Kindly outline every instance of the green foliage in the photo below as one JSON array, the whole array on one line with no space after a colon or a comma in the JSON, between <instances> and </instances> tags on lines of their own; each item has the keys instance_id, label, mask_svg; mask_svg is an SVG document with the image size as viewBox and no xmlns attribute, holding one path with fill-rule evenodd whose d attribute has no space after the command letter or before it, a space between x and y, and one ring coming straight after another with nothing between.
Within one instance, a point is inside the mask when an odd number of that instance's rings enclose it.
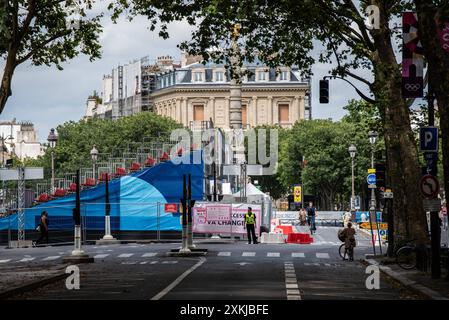
<instances>
[{"instance_id":1,"label":"green foliage","mask_svg":"<svg viewBox=\"0 0 449 320\"><path fill-rule=\"evenodd\" d=\"M176 122L168 118L157 115L151 112L143 112L136 115L125 117L115 121L110 120L96 119L81 120L77 122L71 121L63 124L57 127L57 132L59 136L58 142L54 150L48 148L45 154L36 160L26 160L26 165L39 166L43 166L48 173L51 166L51 151L54 151L55 163L55 170L62 173L67 172L72 172L78 168L91 166L91 160L90 151L95 143L100 154L107 154L116 155L127 150L135 153L138 142L142 142L145 137L150 142L149 138L163 139L169 137L171 130L183 127Z\"/></svg>"},{"instance_id":2,"label":"green foliage","mask_svg":"<svg viewBox=\"0 0 449 320\"><path fill-rule=\"evenodd\" d=\"M280 173L278 169L274 174L270 175L262 176L252 176L252 181L257 180L262 192L267 192L275 199L279 199L287 195L288 189L280 180ZM270 138L273 131L276 130L278 135L278 145L280 146L287 137L288 135L288 130L281 127L277 125L269 126L271 125L262 125L254 128L257 148L253 151L258 152L259 140L259 131L262 129L266 130L265 140L266 152L267 158L270 154L271 149ZM245 138L246 152L248 151L248 147L247 138ZM268 168L269 164L263 166Z\"/></svg>"}]
</instances>

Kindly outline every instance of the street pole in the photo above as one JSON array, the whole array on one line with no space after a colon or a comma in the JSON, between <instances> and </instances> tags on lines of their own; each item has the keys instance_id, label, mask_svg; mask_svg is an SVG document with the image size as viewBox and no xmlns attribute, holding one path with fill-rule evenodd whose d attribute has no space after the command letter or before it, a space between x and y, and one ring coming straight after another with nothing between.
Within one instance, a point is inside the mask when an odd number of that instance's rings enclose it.
<instances>
[{"instance_id":1,"label":"street pole","mask_svg":"<svg viewBox=\"0 0 449 320\"><path fill-rule=\"evenodd\" d=\"M103 238L103 240L115 240L113 236L111 234L110 211L109 190L109 178L107 173L105 176L106 177L105 182L105 234Z\"/></svg>"},{"instance_id":2,"label":"street pole","mask_svg":"<svg viewBox=\"0 0 449 320\"><path fill-rule=\"evenodd\" d=\"M182 253L188 253L192 251L188 248L187 237L187 198L186 181L186 177L187 176L183 175L183 197L181 200L183 210L182 211L182 246L179 252Z\"/></svg>"},{"instance_id":3,"label":"street pole","mask_svg":"<svg viewBox=\"0 0 449 320\"><path fill-rule=\"evenodd\" d=\"M54 163L54 152L52 149L51 154L51 172L52 170L51 177L51 193L53 194L55 191L55 180Z\"/></svg>"},{"instance_id":4,"label":"street pole","mask_svg":"<svg viewBox=\"0 0 449 320\"><path fill-rule=\"evenodd\" d=\"M187 232L188 230L187 237L187 245L189 249L193 249L197 247L193 243L193 229L192 220L193 222L192 215L192 211L193 203L191 197L192 197L191 190L191 174L189 174L188 177L188 193L187 191L188 199L188 208L187 217L188 227Z\"/></svg>"},{"instance_id":5,"label":"street pole","mask_svg":"<svg viewBox=\"0 0 449 320\"><path fill-rule=\"evenodd\" d=\"M76 202L74 219L75 221L75 228L74 245L74 249L72 252L72 256L79 256L84 255L84 251L81 248L81 220L80 199L80 171L79 168L76 172Z\"/></svg>"},{"instance_id":6,"label":"street pole","mask_svg":"<svg viewBox=\"0 0 449 320\"><path fill-rule=\"evenodd\" d=\"M372 239L373 252L375 256L376 254L375 243L374 239L374 235L372 221L372 215L374 214L375 219L377 222L376 209L375 196L375 192L373 188L371 188L371 193L370 208L369 219ZM371 158L371 168L374 168L374 144L375 142L372 143Z\"/></svg>"},{"instance_id":7,"label":"street pole","mask_svg":"<svg viewBox=\"0 0 449 320\"><path fill-rule=\"evenodd\" d=\"M431 243L431 270L432 278L437 279L441 277L440 253L441 237L441 230L439 220L439 211L431 211L430 214ZM429 91L428 96L429 122L429 126L434 126L435 122L434 103L434 97L433 92ZM436 172L437 168L437 163L432 163L433 168L428 169L435 169L431 171Z\"/></svg>"},{"instance_id":8,"label":"street pole","mask_svg":"<svg viewBox=\"0 0 449 320\"><path fill-rule=\"evenodd\" d=\"M351 205L351 217L353 220L353 216L355 212L355 189L354 172L354 157L352 157L352 188Z\"/></svg>"}]
</instances>

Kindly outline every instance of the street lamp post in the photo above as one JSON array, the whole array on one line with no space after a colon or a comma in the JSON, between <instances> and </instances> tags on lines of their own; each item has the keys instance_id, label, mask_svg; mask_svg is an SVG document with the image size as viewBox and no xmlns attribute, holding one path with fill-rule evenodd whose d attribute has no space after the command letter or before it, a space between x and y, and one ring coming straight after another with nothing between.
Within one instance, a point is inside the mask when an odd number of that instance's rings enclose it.
<instances>
[{"instance_id":1,"label":"street lamp post","mask_svg":"<svg viewBox=\"0 0 449 320\"><path fill-rule=\"evenodd\" d=\"M49 143L51 148L52 148L51 153L51 191L53 194L55 187L55 178L54 159L54 149L58 140L58 136L55 134L55 130L53 127L50 131L50 133L47 139Z\"/></svg>"},{"instance_id":2,"label":"street lamp post","mask_svg":"<svg viewBox=\"0 0 449 320\"><path fill-rule=\"evenodd\" d=\"M96 147L96 145L93 145L93 147L90 152L91 157L93 165L93 177L94 181L96 179L95 170L95 165L98 158L98 153L99 153Z\"/></svg>"},{"instance_id":3,"label":"street lamp post","mask_svg":"<svg viewBox=\"0 0 449 320\"><path fill-rule=\"evenodd\" d=\"M375 189L371 187L370 215L369 213L370 220L369 218L372 236L373 248L374 254L376 254L374 236L372 226L372 217L374 217L377 226L378 238L379 236L379 229L377 223L376 204L375 193ZM377 140L378 136L377 132L371 131L368 134L369 141L372 147L371 150L371 168L375 168L374 159L374 147ZM381 254L382 254L382 250L380 238L378 239L379 243L379 249Z\"/></svg>"},{"instance_id":4,"label":"street lamp post","mask_svg":"<svg viewBox=\"0 0 449 320\"><path fill-rule=\"evenodd\" d=\"M355 190L354 171L354 160L357 151L356 146L352 145L348 148L348 151L351 157L351 161L352 177L352 184L351 203L351 213L353 217L355 210Z\"/></svg>"}]
</instances>

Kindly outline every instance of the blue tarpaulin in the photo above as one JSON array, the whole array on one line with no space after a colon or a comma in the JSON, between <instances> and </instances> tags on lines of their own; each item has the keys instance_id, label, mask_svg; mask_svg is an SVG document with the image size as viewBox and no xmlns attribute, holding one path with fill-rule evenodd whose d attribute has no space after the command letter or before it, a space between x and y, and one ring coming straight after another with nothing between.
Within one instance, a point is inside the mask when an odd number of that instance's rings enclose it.
<instances>
[{"instance_id":1,"label":"blue tarpaulin","mask_svg":"<svg viewBox=\"0 0 449 320\"><path fill-rule=\"evenodd\" d=\"M180 163L169 161L120 178L114 179L109 182L109 201L111 205L111 229L123 231L145 231L156 230L158 223L161 231L181 231L180 218L164 212L164 203L180 203L183 193L183 175L191 175L192 187L192 200L203 200L203 188L204 166L201 155L201 151L195 151L178 158L183 161ZM25 228L29 230L34 230L39 222L41 212L45 210L48 212L50 230L73 229L74 223L72 215L72 211L75 206L75 193L67 196L34 206L25 210L26 223ZM86 230L99 230L104 229L105 202L105 183L81 192L81 214ZM11 229L17 229L17 215L0 219L0 230L7 230L10 224ZM199 164L190 164L194 157L201 160Z\"/></svg>"}]
</instances>

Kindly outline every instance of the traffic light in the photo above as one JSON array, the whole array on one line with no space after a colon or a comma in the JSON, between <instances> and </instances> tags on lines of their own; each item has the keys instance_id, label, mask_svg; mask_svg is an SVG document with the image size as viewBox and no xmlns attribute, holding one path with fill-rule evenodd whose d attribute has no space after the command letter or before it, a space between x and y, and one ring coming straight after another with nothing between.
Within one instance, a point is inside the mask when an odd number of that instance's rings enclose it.
<instances>
[{"instance_id":1,"label":"traffic light","mask_svg":"<svg viewBox=\"0 0 449 320\"><path fill-rule=\"evenodd\" d=\"M327 80L320 80L320 103L324 104L328 104L329 102L329 81Z\"/></svg>"},{"instance_id":2,"label":"traffic light","mask_svg":"<svg viewBox=\"0 0 449 320\"><path fill-rule=\"evenodd\" d=\"M377 188L381 189L382 188L386 189L386 168L385 163L381 162L379 162L375 164L376 174L376 182Z\"/></svg>"}]
</instances>

